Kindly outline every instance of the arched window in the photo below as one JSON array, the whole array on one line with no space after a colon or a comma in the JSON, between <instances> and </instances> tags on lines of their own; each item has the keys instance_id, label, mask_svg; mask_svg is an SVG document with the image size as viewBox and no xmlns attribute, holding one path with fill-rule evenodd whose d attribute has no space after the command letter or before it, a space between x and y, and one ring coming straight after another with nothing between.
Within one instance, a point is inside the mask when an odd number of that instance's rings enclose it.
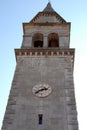
<instances>
[{"instance_id":1,"label":"arched window","mask_svg":"<svg viewBox=\"0 0 87 130\"><path fill-rule=\"evenodd\" d=\"M54 33L52 33L48 35L48 47L59 47L59 41L58 34Z\"/></svg>"},{"instance_id":2,"label":"arched window","mask_svg":"<svg viewBox=\"0 0 87 130\"><path fill-rule=\"evenodd\" d=\"M33 37L33 46L36 47L43 47L43 34L39 33L36 33Z\"/></svg>"}]
</instances>

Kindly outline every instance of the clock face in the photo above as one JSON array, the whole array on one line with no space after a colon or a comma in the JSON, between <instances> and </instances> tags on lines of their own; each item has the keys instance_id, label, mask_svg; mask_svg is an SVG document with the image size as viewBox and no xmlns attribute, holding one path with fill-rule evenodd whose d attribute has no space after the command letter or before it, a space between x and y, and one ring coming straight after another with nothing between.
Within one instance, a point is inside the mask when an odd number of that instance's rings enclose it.
<instances>
[{"instance_id":1,"label":"clock face","mask_svg":"<svg viewBox=\"0 0 87 130\"><path fill-rule=\"evenodd\" d=\"M52 91L51 86L47 85L49 84L44 83L40 83L36 85L35 85L32 90L34 95L38 96L39 97L43 97L48 96L51 92Z\"/></svg>"}]
</instances>

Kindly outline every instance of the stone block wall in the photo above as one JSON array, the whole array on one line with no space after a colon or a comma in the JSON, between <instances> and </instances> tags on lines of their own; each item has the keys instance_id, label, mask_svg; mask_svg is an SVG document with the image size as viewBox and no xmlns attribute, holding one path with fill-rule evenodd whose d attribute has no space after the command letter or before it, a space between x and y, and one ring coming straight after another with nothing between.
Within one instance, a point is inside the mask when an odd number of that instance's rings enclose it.
<instances>
[{"instance_id":1,"label":"stone block wall","mask_svg":"<svg viewBox=\"0 0 87 130\"><path fill-rule=\"evenodd\" d=\"M3 124L2 130L53 130L77 130L77 115L75 101L74 87L73 78L73 70L72 66L71 57L69 56L59 56L61 57L55 56L51 57L47 56L20 56L17 60L17 64L13 80L8 102ZM51 86L52 90L51 94L43 98L38 97L32 93L32 87L40 83L41 82L43 82L48 84ZM42 125L38 124L38 117L39 113L43 115L43 118Z\"/></svg>"}]
</instances>

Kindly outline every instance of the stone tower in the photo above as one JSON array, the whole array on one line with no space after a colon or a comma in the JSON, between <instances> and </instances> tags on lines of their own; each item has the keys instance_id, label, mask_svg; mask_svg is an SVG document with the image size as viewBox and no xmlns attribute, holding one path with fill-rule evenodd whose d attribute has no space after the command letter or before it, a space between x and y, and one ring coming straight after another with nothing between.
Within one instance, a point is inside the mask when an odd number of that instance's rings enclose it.
<instances>
[{"instance_id":1,"label":"stone tower","mask_svg":"<svg viewBox=\"0 0 87 130\"><path fill-rule=\"evenodd\" d=\"M69 48L70 42L70 23L65 21L52 7L49 1L46 7L43 11L38 13L31 21L27 23L23 23L23 40L22 45L20 49L15 49L15 54L17 63L15 72L14 76L7 106L5 116L3 122L2 130L78 130L77 114L76 107L74 91L73 73L74 63L74 51L76 51L72 48Z\"/></svg>"}]
</instances>

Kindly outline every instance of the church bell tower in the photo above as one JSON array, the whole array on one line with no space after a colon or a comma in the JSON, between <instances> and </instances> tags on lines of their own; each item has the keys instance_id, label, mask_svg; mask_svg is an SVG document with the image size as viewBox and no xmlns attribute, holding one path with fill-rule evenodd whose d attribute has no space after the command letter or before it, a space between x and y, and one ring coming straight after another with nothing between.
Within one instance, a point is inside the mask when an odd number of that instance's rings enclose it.
<instances>
[{"instance_id":1,"label":"church bell tower","mask_svg":"<svg viewBox=\"0 0 87 130\"><path fill-rule=\"evenodd\" d=\"M16 62L17 62L16 68L9 97L7 106L3 122L2 130L78 130L77 113L76 108L74 88L73 74L74 64L74 59L75 49L69 47L70 45L70 22L66 22L52 7L50 2L49 1L47 5L43 11L38 13L31 21L27 23L23 23L23 39L22 44L20 49L15 49Z\"/></svg>"}]
</instances>

